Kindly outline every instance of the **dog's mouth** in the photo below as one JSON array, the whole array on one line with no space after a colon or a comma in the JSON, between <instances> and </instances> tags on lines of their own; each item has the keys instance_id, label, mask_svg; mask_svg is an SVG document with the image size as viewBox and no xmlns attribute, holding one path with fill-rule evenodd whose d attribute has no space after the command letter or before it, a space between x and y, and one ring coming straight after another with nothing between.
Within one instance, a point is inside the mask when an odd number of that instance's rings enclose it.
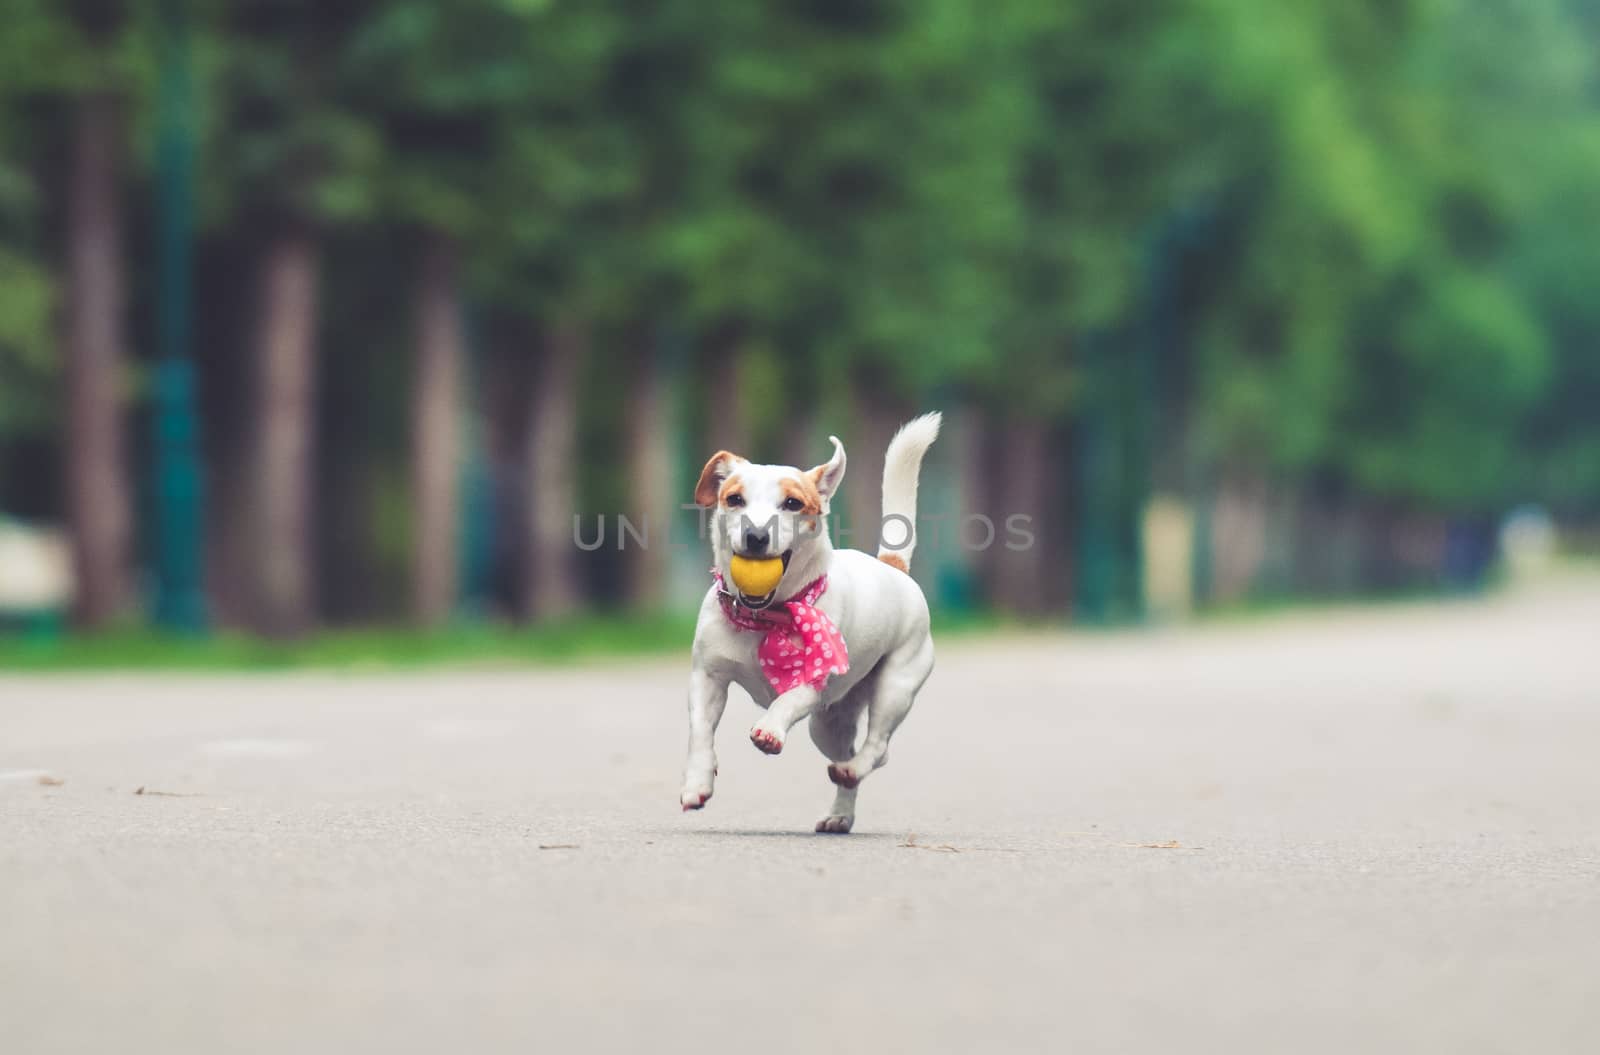
<instances>
[{"instance_id":1,"label":"dog's mouth","mask_svg":"<svg viewBox=\"0 0 1600 1055\"><path fill-rule=\"evenodd\" d=\"M779 584L763 596L755 597L747 594L736 586L732 592L738 603L747 608L758 610L769 607L775 599L781 585L782 579L780 574ZM787 550L779 555L783 568L783 573L786 574L792 555L792 550Z\"/></svg>"}]
</instances>

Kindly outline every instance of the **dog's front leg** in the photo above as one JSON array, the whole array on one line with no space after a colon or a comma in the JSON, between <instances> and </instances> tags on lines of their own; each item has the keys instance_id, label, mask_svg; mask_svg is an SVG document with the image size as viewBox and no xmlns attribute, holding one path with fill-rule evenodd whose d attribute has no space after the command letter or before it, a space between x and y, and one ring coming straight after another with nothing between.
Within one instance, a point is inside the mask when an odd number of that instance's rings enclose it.
<instances>
[{"instance_id":1,"label":"dog's front leg","mask_svg":"<svg viewBox=\"0 0 1600 1055\"><path fill-rule=\"evenodd\" d=\"M714 735L727 703L728 682L713 677L702 669L692 669L688 696L689 726L688 752L680 801L683 810L700 809L712 795L716 768Z\"/></svg>"},{"instance_id":2,"label":"dog's front leg","mask_svg":"<svg viewBox=\"0 0 1600 1055\"><path fill-rule=\"evenodd\" d=\"M797 722L809 716L821 705L821 692L817 687L807 684L803 684L787 691L777 697L769 707L766 714L752 729L750 735L752 742L765 753L774 754L781 752L789 729Z\"/></svg>"}]
</instances>

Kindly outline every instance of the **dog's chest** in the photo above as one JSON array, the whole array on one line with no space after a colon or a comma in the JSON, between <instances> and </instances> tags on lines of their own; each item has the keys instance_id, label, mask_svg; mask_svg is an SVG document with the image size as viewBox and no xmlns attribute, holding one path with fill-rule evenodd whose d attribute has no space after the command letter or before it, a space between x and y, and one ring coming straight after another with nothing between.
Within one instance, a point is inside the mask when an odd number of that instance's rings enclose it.
<instances>
[{"instance_id":1,"label":"dog's chest","mask_svg":"<svg viewBox=\"0 0 1600 1055\"><path fill-rule=\"evenodd\" d=\"M763 671L759 652L765 633L760 631L744 630L725 624L717 635L717 657L713 664L725 677L745 690L757 705L766 708L776 699L777 693ZM857 649L846 635L845 643L849 656L849 669L843 673L829 677L823 691L824 707L846 695L881 658L881 650L874 649L868 635L863 635L863 648Z\"/></svg>"}]
</instances>

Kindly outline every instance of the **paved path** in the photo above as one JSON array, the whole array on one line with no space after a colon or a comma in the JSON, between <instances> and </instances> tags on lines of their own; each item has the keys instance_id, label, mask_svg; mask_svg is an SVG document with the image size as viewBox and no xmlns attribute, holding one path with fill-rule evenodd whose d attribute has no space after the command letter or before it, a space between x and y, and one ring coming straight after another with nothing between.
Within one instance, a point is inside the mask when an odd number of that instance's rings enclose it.
<instances>
[{"instance_id":1,"label":"paved path","mask_svg":"<svg viewBox=\"0 0 1600 1055\"><path fill-rule=\"evenodd\" d=\"M720 736L722 779L706 812L681 816L675 801L683 736L682 665L653 662L555 671L333 676L0 679L0 1050L20 1053L722 1051L1591 1052L1600 1035L1600 593L1591 583L1480 604L1388 608L1174 632L947 642L932 683L894 744L892 765L864 784L856 835L811 834L831 796L822 761L802 734L773 759L743 741L756 710L736 699Z\"/></svg>"}]
</instances>

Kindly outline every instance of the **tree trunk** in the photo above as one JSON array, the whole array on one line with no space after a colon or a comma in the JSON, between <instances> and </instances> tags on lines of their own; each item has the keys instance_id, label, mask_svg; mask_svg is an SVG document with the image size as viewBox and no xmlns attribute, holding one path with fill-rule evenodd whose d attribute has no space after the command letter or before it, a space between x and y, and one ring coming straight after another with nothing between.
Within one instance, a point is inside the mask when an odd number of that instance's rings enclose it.
<instances>
[{"instance_id":1,"label":"tree trunk","mask_svg":"<svg viewBox=\"0 0 1600 1055\"><path fill-rule=\"evenodd\" d=\"M887 445L905 416L879 394L882 387L873 375L857 376L854 388L853 436L841 436L847 452L847 467L843 488L846 499L846 517L834 526L835 542L844 547L876 553L882 525L882 481Z\"/></svg>"},{"instance_id":2,"label":"tree trunk","mask_svg":"<svg viewBox=\"0 0 1600 1055\"><path fill-rule=\"evenodd\" d=\"M1001 451L994 414L976 404L969 412L967 429L949 438L960 443L958 454L962 500L958 506L956 522L949 528L953 542L959 548L972 576L974 597L991 606L995 604L995 552L1004 518L995 516L1003 500L1001 493ZM984 522L995 525L995 537L990 545L984 546L987 535Z\"/></svg>"},{"instance_id":3,"label":"tree trunk","mask_svg":"<svg viewBox=\"0 0 1600 1055\"><path fill-rule=\"evenodd\" d=\"M543 341L527 425L525 455L530 510L524 608L535 621L569 615L579 607L581 593L576 572L573 521L577 507L577 473L579 465L577 408L579 367L587 349L587 334L578 324L569 323L552 327Z\"/></svg>"},{"instance_id":4,"label":"tree trunk","mask_svg":"<svg viewBox=\"0 0 1600 1055\"><path fill-rule=\"evenodd\" d=\"M417 340L413 397L413 617L418 624L432 627L447 619L455 606L458 582L458 529L461 393L464 350L460 319L459 273L455 249L444 236L434 235L426 250L418 288Z\"/></svg>"},{"instance_id":5,"label":"tree trunk","mask_svg":"<svg viewBox=\"0 0 1600 1055\"><path fill-rule=\"evenodd\" d=\"M786 408L789 415L783 429L781 457L789 464L802 469L807 469L826 461L831 455L832 447L819 432L819 420L813 408L808 404Z\"/></svg>"},{"instance_id":6,"label":"tree trunk","mask_svg":"<svg viewBox=\"0 0 1600 1055\"><path fill-rule=\"evenodd\" d=\"M705 367L711 402L706 409L707 432L706 455L723 448L746 458L758 457L749 450L752 440L751 418L744 388L744 327L730 322L717 327L708 340Z\"/></svg>"},{"instance_id":7,"label":"tree trunk","mask_svg":"<svg viewBox=\"0 0 1600 1055\"><path fill-rule=\"evenodd\" d=\"M260 298L249 299L222 280L214 286L202 284L197 290L197 302L206 306L197 319L196 361L200 369L197 407L202 417L206 543L207 547L205 580L209 611L214 625L235 631L251 626L252 532L253 365L256 349L252 344ZM231 246L202 261L196 271L204 284L206 275L231 276L249 267L250 260Z\"/></svg>"},{"instance_id":8,"label":"tree trunk","mask_svg":"<svg viewBox=\"0 0 1600 1055\"><path fill-rule=\"evenodd\" d=\"M69 395L68 420L68 498L76 588L73 617L79 626L100 629L122 612L130 598L131 512L124 451L123 374L124 282L118 192L122 141L119 107L113 95L98 93L87 95L77 106L68 212L66 353Z\"/></svg>"},{"instance_id":9,"label":"tree trunk","mask_svg":"<svg viewBox=\"0 0 1600 1055\"><path fill-rule=\"evenodd\" d=\"M490 483L490 516L493 524L487 599L494 610L519 621L527 618L527 566L531 511L523 457L531 402L527 394L532 387L537 356L530 349L536 346L526 328L501 316L490 315L484 330L485 354L481 362L485 449Z\"/></svg>"},{"instance_id":10,"label":"tree trunk","mask_svg":"<svg viewBox=\"0 0 1600 1055\"><path fill-rule=\"evenodd\" d=\"M831 455L831 447L822 428L820 409L823 399L823 382L816 362L792 350L784 349L780 351L780 376L784 396L783 421L779 430L777 457L786 463L804 470L827 460Z\"/></svg>"},{"instance_id":11,"label":"tree trunk","mask_svg":"<svg viewBox=\"0 0 1600 1055\"><path fill-rule=\"evenodd\" d=\"M1255 585L1267 556L1268 484L1265 475L1254 469L1236 468L1222 473L1212 513L1212 590L1208 601L1219 603L1233 602L1245 597Z\"/></svg>"},{"instance_id":12,"label":"tree trunk","mask_svg":"<svg viewBox=\"0 0 1600 1055\"><path fill-rule=\"evenodd\" d=\"M255 372L253 472L254 495L252 525L255 534L251 621L253 628L270 636L295 636L308 630L314 619L312 524L314 404L315 400L318 250L310 231L292 227L268 247L260 278L261 298Z\"/></svg>"},{"instance_id":13,"label":"tree trunk","mask_svg":"<svg viewBox=\"0 0 1600 1055\"><path fill-rule=\"evenodd\" d=\"M652 611L662 608L669 583L670 566L667 533L674 514L673 475L673 438L669 433L668 380L654 345L654 335L644 331L638 335L640 352L635 358L629 416L628 481L634 527L646 538L641 547L631 535L627 538L628 602L635 610Z\"/></svg>"},{"instance_id":14,"label":"tree trunk","mask_svg":"<svg viewBox=\"0 0 1600 1055\"><path fill-rule=\"evenodd\" d=\"M1060 422L1041 425L1044 447L1040 465L1038 518L1031 527L1039 550L1039 570L1042 582L1041 604L1047 613L1070 616L1075 592L1077 529L1072 519L1069 498L1073 461L1076 453L1070 427Z\"/></svg>"},{"instance_id":15,"label":"tree trunk","mask_svg":"<svg viewBox=\"0 0 1600 1055\"><path fill-rule=\"evenodd\" d=\"M998 606L1012 613L1035 615L1044 613L1053 600L1059 600L1059 592L1049 581L1051 566L1049 551L1050 532L1058 526L1047 523L1047 498L1058 486L1049 477L1048 427L1036 420L1013 421L1002 427L1004 459L996 464L1001 468L996 506L989 513L994 522L995 537L989 551L993 573L993 596Z\"/></svg>"}]
</instances>

